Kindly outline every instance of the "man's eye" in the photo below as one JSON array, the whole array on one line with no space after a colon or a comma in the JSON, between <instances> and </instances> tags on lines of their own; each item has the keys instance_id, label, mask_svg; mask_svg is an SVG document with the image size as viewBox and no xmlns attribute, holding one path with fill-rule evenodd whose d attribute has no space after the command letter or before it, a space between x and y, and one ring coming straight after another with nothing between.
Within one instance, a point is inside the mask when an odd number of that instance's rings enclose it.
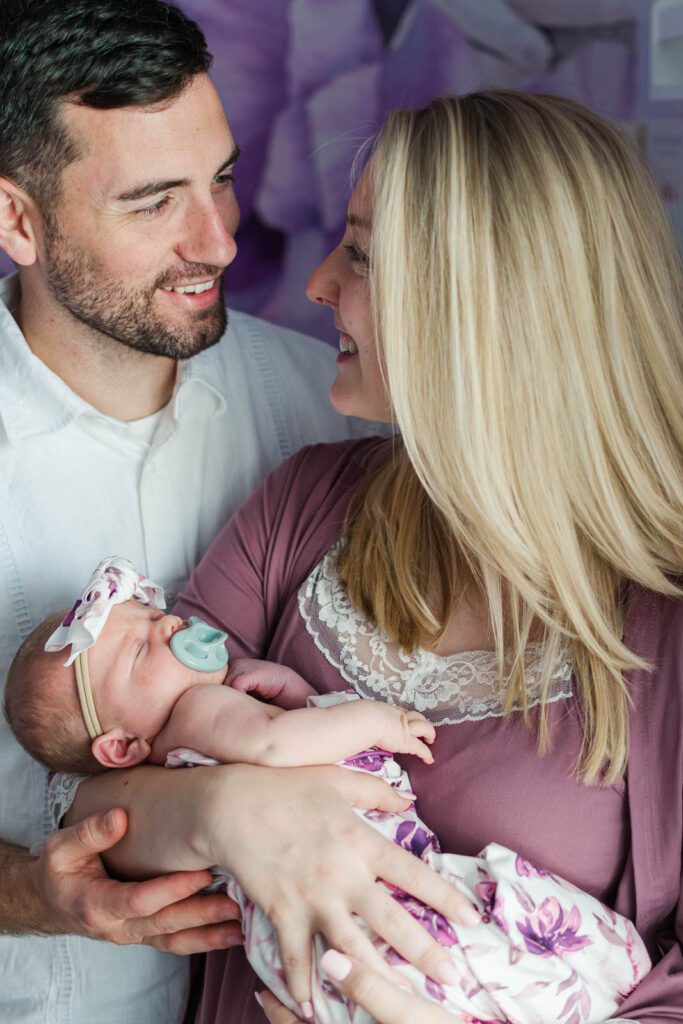
<instances>
[{"instance_id":1,"label":"man's eye","mask_svg":"<svg viewBox=\"0 0 683 1024\"><path fill-rule=\"evenodd\" d=\"M165 196L156 203L144 208L135 211L137 215L144 216L154 216L160 213L170 200L170 196Z\"/></svg>"}]
</instances>

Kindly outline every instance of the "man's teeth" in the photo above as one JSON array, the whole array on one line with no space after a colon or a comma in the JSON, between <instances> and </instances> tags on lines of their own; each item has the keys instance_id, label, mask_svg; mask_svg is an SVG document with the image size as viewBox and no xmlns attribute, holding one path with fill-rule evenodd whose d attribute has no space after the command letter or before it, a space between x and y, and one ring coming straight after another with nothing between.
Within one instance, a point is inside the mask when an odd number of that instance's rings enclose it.
<instances>
[{"instance_id":1,"label":"man's teeth","mask_svg":"<svg viewBox=\"0 0 683 1024\"><path fill-rule=\"evenodd\" d=\"M342 333L340 336L340 349L342 353L357 354L358 352L358 348L354 341L346 334Z\"/></svg>"},{"instance_id":2,"label":"man's teeth","mask_svg":"<svg viewBox=\"0 0 683 1024\"><path fill-rule=\"evenodd\" d=\"M180 286L165 288L163 290L175 292L181 294L200 294L211 289L215 283L215 279L206 282L184 286Z\"/></svg>"}]
</instances>

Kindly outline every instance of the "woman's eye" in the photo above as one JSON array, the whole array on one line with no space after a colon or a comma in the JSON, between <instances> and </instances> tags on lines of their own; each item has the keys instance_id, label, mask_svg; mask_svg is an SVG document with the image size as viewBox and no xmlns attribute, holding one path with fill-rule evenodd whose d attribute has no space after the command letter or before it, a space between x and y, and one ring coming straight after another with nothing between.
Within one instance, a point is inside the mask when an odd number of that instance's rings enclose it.
<instances>
[{"instance_id":1,"label":"woman's eye","mask_svg":"<svg viewBox=\"0 0 683 1024\"><path fill-rule=\"evenodd\" d=\"M225 187L231 185L235 180L235 176L231 173L226 173L218 176L214 179L214 184L220 187Z\"/></svg>"},{"instance_id":2,"label":"woman's eye","mask_svg":"<svg viewBox=\"0 0 683 1024\"><path fill-rule=\"evenodd\" d=\"M369 260L367 254L363 252L355 246L350 244L344 244L343 247L347 254L349 261L360 266L360 267L367 268L369 264Z\"/></svg>"}]
</instances>

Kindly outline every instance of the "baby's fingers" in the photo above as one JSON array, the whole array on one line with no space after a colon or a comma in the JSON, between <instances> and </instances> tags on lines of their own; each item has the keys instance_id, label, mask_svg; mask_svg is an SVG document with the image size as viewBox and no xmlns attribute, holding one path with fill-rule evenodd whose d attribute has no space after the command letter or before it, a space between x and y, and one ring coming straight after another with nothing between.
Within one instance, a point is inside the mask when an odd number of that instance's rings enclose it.
<instances>
[{"instance_id":1,"label":"baby's fingers","mask_svg":"<svg viewBox=\"0 0 683 1024\"><path fill-rule=\"evenodd\" d=\"M436 735L434 726L430 723L421 715L415 712L410 712L408 718L408 727L412 735L419 737L430 743L434 742Z\"/></svg>"},{"instance_id":2,"label":"baby's fingers","mask_svg":"<svg viewBox=\"0 0 683 1024\"><path fill-rule=\"evenodd\" d=\"M426 764L434 764L434 757L428 746L419 739L413 737L405 752L417 756Z\"/></svg>"}]
</instances>

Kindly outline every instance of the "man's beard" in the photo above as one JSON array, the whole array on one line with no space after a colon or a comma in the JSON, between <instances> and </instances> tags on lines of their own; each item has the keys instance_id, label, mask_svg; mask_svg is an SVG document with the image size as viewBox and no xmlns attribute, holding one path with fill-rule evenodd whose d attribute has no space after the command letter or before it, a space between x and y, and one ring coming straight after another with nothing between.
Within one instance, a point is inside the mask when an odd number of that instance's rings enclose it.
<instances>
[{"instance_id":1,"label":"man's beard","mask_svg":"<svg viewBox=\"0 0 683 1024\"><path fill-rule=\"evenodd\" d=\"M177 359L187 359L216 344L226 328L227 316L222 289L219 283L219 298L212 307L188 315L186 326L180 327L167 322L155 312L154 304L158 288L223 276L224 269L209 265L189 264L163 272L151 286L137 289L112 280L87 251L70 244L54 223L46 226L46 247L47 283L55 299L76 319L98 333L139 352Z\"/></svg>"}]
</instances>

